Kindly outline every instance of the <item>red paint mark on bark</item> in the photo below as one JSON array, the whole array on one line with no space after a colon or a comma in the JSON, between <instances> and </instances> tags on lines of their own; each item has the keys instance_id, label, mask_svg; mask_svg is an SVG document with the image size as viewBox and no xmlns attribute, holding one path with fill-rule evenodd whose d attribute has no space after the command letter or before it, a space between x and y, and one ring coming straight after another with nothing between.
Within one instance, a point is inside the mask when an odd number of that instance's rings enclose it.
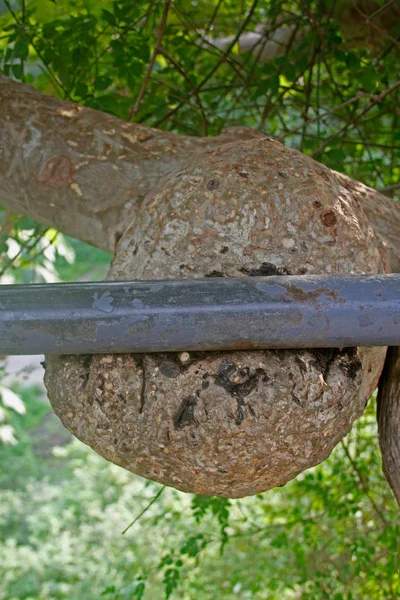
<instances>
[{"instance_id":1,"label":"red paint mark on bark","mask_svg":"<svg viewBox=\"0 0 400 600\"><path fill-rule=\"evenodd\" d=\"M64 155L59 155L48 160L42 170L39 174L31 173L31 176L35 179L37 183L43 186L49 186L53 185L59 187L69 186L74 181L74 177L75 168L70 158Z\"/></svg>"}]
</instances>

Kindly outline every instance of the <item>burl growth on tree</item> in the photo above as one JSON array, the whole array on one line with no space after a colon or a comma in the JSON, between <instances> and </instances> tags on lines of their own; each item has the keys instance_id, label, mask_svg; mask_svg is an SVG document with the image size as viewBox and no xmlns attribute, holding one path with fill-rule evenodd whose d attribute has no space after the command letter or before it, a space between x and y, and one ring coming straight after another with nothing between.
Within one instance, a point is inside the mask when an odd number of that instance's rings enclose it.
<instances>
[{"instance_id":1,"label":"burl growth on tree","mask_svg":"<svg viewBox=\"0 0 400 600\"><path fill-rule=\"evenodd\" d=\"M101 113L42 96L24 85L12 83L1 91L10 116L0 131L9 149L22 147L1 190L3 202L31 214L93 244L115 250L115 257L107 278L114 280L141 280L247 276L381 273L398 269L398 245L394 241L400 218L393 201L258 133L243 129L232 130L216 138L188 138L127 123ZM138 474L185 491L238 498L282 485L305 469L324 460L363 411L382 371L386 348L365 348L288 350L247 350L223 352L65 356L46 356L46 384L52 406L67 428L107 459ZM24 112L29 116L19 128ZM67 206L74 206L69 218ZM24 200L30 194L29 208Z\"/></svg>"},{"instance_id":2,"label":"burl growth on tree","mask_svg":"<svg viewBox=\"0 0 400 600\"><path fill-rule=\"evenodd\" d=\"M383 348L353 348L344 350L248 351L167 354L61 357L47 359L46 382L53 407L71 431L111 461L144 476L192 492L233 497L250 495L285 483L300 472L326 458L362 412L380 374L385 353ZM136 217L121 237L108 278L116 280L285 274L362 273L383 272L375 236L360 206L327 169L308 158L269 139L232 142L188 162L186 167L167 176L144 200Z\"/></svg>"}]
</instances>

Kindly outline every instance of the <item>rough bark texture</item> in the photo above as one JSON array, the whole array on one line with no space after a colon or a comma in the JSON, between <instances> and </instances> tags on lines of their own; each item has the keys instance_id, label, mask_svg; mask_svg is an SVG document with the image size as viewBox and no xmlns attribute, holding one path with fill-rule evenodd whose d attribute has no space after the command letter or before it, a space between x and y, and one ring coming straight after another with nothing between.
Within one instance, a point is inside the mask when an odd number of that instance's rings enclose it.
<instances>
[{"instance_id":1,"label":"rough bark texture","mask_svg":"<svg viewBox=\"0 0 400 600\"><path fill-rule=\"evenodd\" d=\"M244 128L234 128L215 138L199 138L182 136L127 122L101 112L44 95L29 86L18 83L0 74L0 203L13 211L54 227L74 237L114 253L116 241L136 212L147 193L168 173L180 168L190 155L204 152L236 139L249 139L263 136L259 132Z\"/></svg>"},{"instance_id":2,"label":"rough bark texture","mask_svg":"<svg viewBox=\"0 0 400 600\"><path fill-rule=\"evenodd\" d=\"M0 202L15 212L25 214L83 240L114 252L118 240L117 255L108 277L116 279L319 273L368 273L400 270L399 242L400 208L394 201L248 129L234 129L217 138L202 139L179 136L120 121L114 117L45 96L27 87L0 76ZM178 355L47 357L46 382L54 409L71 431L105 457L144 476L196 493L241 496L282 484L306 468L323 460L349 429L376 385L385 356L382 347L344 350L255 351Z\"/></svg>"},{"instance_id":3,"label":"rough bark texture","mask_svg":"<svg viewBox=\"0 0 400 600\"><path fill-rule=\"evenodd\" d=\"M46 359L46 382L54 409L69 429L108 459L146 477L195 493L240 497L281 485L303 470L325 459L362 412L379 376L385 355L384 347L342 350L238 351L228 353L128 355L97 357L61 357ZM191 161L185 169L171 174L147 196L131 226L123 233L109 275L111 279L154 279L188 277L318 273L374 273L383 271L374 233L362 209L327 169L296 151L268 139L230 143Z\"/></svg>"},{"instance_id":4,"label":"rough bark texture","mask_svg":"<svg viewBox=\"0 0 400 600\"><path fill-rule=\"evenodd\" d=\"M400 203L359 182L353 180L341 173L332 170L333 175L337 178L341 185L349 191L354 199L361 205L368 218L375 232L382 261L386 272L400 273Z\"/></svg>"},{"instance_id":5,"label":"rough bark texture","mask_svg":"<svg viewBox=\"0 0 400 600\"><path fill-rule=\"evenodd\" d=\"M378 418L379 440L382 455L383 470L400 507L400 347L390 347L388 351L379 386L377 420Z\"/></svg>"},{"instance_id":6,"label":"rough bark texture","mask_svg":"<svg viewBox=\"0 0 400 600\"><path fill-rule=\"evenodd\" d=\"M192 156L202 155L234 140L257 139L266 137L259 132L245 128L232 128L216 138L199 138L182 136L123 121L104 113L53 98L40 93L29 86L18 83L0 74L0 203L16 213L25 215L55 227L72 236L114 253L116 240L136 214L145 196L169 173L183 168ZM400 205L359 182L354 182L345 176L337 174L363 207L377 236L386 244L384 258L387 271L400 272L400 245L397 240L400 227Z\"/></svg>"}]
</instances>

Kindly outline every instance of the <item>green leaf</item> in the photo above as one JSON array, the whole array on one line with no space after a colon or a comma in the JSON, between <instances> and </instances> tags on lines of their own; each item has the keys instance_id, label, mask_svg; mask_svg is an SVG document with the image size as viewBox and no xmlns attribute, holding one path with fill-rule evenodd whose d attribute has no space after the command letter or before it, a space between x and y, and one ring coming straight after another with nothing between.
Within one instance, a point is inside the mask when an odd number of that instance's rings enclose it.
<instances>
[{"instance_id":1,"label":"green leaf","mask_svg":"<svg viewBox=\"0 0 400 600\"><path fill-rule=\"evenodd\" d=\"M23 76L23 70L22 65L18 64L13 64L11 67L13 75L18 79L21 79Z\"/></svg>"},{"instance_id":2,"label":"green leaf","mask_svg":"<svg viewBox=\"0 0 400 600\"><path fill-rule=\"evenodd\" d=\"M180 551L181 554L185 554L191 557L197 556L201 549L204 541L204 537L203 533L198 535L189 537L185 542L181 548Z\"/></svg>"},{"instance_id":3,"label":"green leaf","mask_svg":"<svg viewBox=\"0 0 400 600\"><path fill-rule=\"evenodd\" d=\"M372 65L367 65L369 66L364 67L361 74L360 78L363 88L367 93L371 93L375 92L376 88L376 72Z\"/></svg>"},{"instance_id":4,"label":"green leaf","mask_svg":"<svg viewBox=\"0 0 400 600\"><path fill-rule=\"evenodd\" d=\"M21 36L16 42L13 50L13 54L14 58L18 58L25 61L28 56L29 52L29 41L25 36Z\"/></svg>"},{"instance_id":5,"label":"green leaf","mask_svg":"<svg viewBox=\"0 0 400 600\"><path fill-rule=\"evenodd\" d=\"M116 590L115 586L110 586L105 589L104 590L100 595L103 596L115 593L116 591Z\"/></svg>"},{"instance_id":6,"label":"green leaf","mask_svg":"<svg viewBox=\"0 0 400 600\"><path fill-rule=\"evenodd\" d=\"M141 582L138 582L135 589L133 593L134 597L140 600L143 598L145 591L145 582L143 581L139 581Z\"/></svg>"},{"instance_id":7,"label":"green leaf","mask_svg":"<svg viewBox=\"0 0 400 600\"><path fill-rule=\"evenodd\" d=\"M283 73L286 78L289 82L294 82L297 78L297 72L296 68L292 63L288 62L284 65L283 69Z\"/></svg>"},{"instance_id":8,"label":"green leaf","mask_svg":"<svg viewBox=\"0 0 400 600\"><path fill-rule=\"evenodd\" d=\"M261 72L267 75L277 74L277 68L273 62L268 62L264 64L261 69Z\"/></svg>"},{"instance_id":9,"label":"green leaf","mask_svg":"<svg viewBox=\"0 0 400 600\"><path fill-rule=\"evenodd\" d=\"M7 236L3 235L1 235L0 238L0 253L3 253L8 251L7 238Z\"/></svg>"},{"instance_id":10,"label":"green leaf","mask_svg":"<svg viewBox=\"0 0 400 600\"><path fill-rule=\"evenodd\" d=\"M83 82L79 82L75 87L75 93L78 97L83 98L86 96L87 96L89 89L87 84Z\"/></svg>"},{"instance_id":11,"label":"green leaf","mask_svg":"<svg viewBox=\"0 0 400 600\"><path fill-rule=\"evenodd\" d=\"M115 15L109 11L105 9L102 9L102 15L105 21L111 25L111 26L115 26L117 23Z\"/></svg>"},{"instance_id":12,"label":"green leaf","mask_svg":"<svg viewBox=\"0 0 400 600\"><path fill-rule=\"evenodd\" d=\"M276 73L269 78L266 83L266 89L270 91L272 96L276 96L279 92L280 82L280 77L278 73Z\"/></svg>"},{"instance_id":13,"label":"green leaf","mask_svg":"<svg viewBox=\"0 0 400 600\"><path fill-rule=\"evenodd\" d=\"M164 576L163 582L165 586L165 594L166 600L168 600L173 592L178 586L180 575L180 571L176 568L170 568L165 571Z\"/></svg>"},{"instance_id":14,"label":"green leaf","mask_svg":"<svg viewBox=\"0 0 400 600\"><path fill-rule=\"evenodd\" d=\"M34 229L37 225L37 223L31 219L27 217L21 217L16 221L15 228L18 230L27 230Z\"/></svg>"},{"instance_id":15,"label":"green leaf","mask_svg":"<svg viewBox=\"0 0 400 600\"><path fill-rule=\"evenodd\" d=\"M346 61L348 68L352 71L358 71L360 64L360 59L358 55L354 52L348 52L346 57Z\"/></svg>"},{"instance_id":16,"label":"green leaf","mask_svg":"<svg viewBox=\"0 0 400 600\"><path fill-rule=\"evenodd\" d=\"M106 76L97 76L95 80L94 85L95 89L99 91L103 91L107 89L111 84L112 83L112 79L110 77Z\"/></svg>"}]
</instances>

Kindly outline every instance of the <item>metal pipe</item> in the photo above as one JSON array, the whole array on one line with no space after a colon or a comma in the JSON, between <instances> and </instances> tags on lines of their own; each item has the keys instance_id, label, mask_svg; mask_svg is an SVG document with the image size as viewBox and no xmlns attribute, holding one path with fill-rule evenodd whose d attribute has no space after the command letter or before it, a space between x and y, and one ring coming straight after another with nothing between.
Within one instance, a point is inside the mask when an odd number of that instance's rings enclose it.
<instances>
[{"instance_id":1,"label":"metal pipe","mask_svg":"<svg viewBox=\"0 0 400 600\"><path fill-rule=\"evenodd\" d=\"M370 345L400 345L400 275L284 276L154 281L13 285L0 285L0 354L60 353L65 354L214 350L272 348L342 347Z\"/></svg>"}]
</instances>

